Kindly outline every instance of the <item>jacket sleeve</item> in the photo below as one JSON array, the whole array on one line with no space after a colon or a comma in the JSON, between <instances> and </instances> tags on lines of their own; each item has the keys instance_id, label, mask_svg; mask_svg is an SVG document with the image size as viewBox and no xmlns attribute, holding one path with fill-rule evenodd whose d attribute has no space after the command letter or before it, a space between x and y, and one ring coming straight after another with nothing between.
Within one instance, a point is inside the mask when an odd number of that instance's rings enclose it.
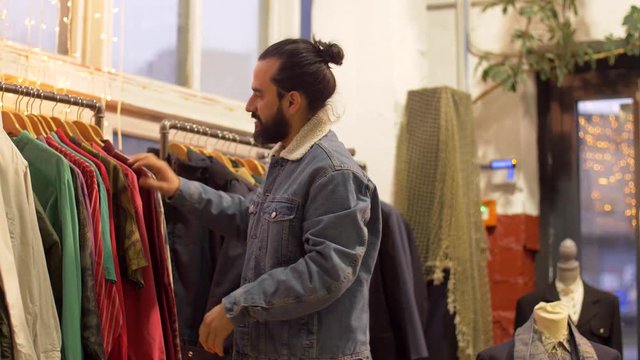
<instances>
[{"instance_id":1,"label":"jacket sleeve","mask_svg":"<svg viewBox=\"0 0 640 360\"><path fill-rule=\"evenodd\" d=\"M236 234L238 227L245 232L248 226L248 200L239 195L216 190L203 184L198 182L180 178L180 186L176 194L167 201L178 208L187 213L192 213L200 219L213 230L223 233L230 234Z\"/></svg>"},{"instance_id":2,"label":"jacket sleeve","mask_svg":"<svg viewBox=\"0 0 640 360\"><path fill-rule=\"evenodd\" d=\"M277 268L267 272L253 282L246 284L223 299L223 303L227 314L235 325L243 324L249 321L271 321L294 319L320 310L328 306L342 294L352 284L358 273L362 259L367 249L368 235L367 224L370 217L371 205L371 196L374 186L350 170L339 170L326 175L311 186L308 199L305 205L302 223L302 241L304 245L305 255L295 263L287 267Z\"/></svg>"}]
</instances>

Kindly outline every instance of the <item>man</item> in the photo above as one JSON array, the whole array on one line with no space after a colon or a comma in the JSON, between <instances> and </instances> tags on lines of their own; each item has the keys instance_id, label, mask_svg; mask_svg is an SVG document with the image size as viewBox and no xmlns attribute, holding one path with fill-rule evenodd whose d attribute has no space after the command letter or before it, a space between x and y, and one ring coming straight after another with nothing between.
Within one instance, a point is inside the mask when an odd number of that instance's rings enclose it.
<instances>
[{"instance_id":1,"label":"man","mask_svg":"<svg viewBox=\"0 0 640 360\"><path fill-rule=\"evenodd\" d=\"M140 184L158 190L176 206L201 218L215 229L233 224L247 230L247 250L240 288L225 297L221 303L206 314L199 331L199 340L207 350L222 355L223 340L234 330L234 359L370 359L368 297L369 282L379 246L381 228L379 199L375 187L331 130L326 104L335 91L336 83L329 64L341 65L344 56L341 48L336 44L300 39L288 39L272 45L261 54L254 71L252 86L253 93L245 107L255 120L254 139L260 143L276 143L264 185L247 199L217 191L198 183L178 178L166 163L149 154L136 155L132 160L134 167L144 166L154 172L157 178Z\"/></svg>"}]
</instances>

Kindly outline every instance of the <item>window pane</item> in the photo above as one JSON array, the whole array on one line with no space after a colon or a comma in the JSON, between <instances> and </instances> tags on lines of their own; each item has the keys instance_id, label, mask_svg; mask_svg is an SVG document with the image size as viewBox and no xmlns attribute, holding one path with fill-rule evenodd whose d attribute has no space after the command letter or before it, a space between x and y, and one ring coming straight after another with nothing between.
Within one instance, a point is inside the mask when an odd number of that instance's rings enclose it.
<instances>
[{"instance_id":1,"label":"window pane","mask_svg":"<svg viewBox=\"0 0 640 360\"><path fill-rule=\"evenodd\" d=\"M114 13L114 37L113 66L116 70L120 70L121 41L124 41L124 46L122 64L124 72L144 76L171 83L177 83L177 49L178 27L178 0L156 0L150 1L127 1L122 14L119 8ZM122 16L124 19L124 34L120 34ZM115 1L116 6L121 2Z\"/></svg>"},{"instance_id":2,"label":"window pane","mask_svg":"<svg viewBox=\"0 0 640 360\"><path fill-rule=\"evenodd\" d=\"M5 39L53 53L57 52L57 39L59 24L60 4L58 0L4 0L4 7L5 13L0 14L2 22L1 36Z\"/></svg>"},{"instance_id":3,"label":"window pane","mask_svg":"<svg viewBox=\"0 0 640 360\"><path fill-rule=\"evenodd\" d=\"M140 153L148 152L152 149L159 149L159 142L140 138L133 136L126 135L122 135L122 152L127 155L132 155ZM120 145L118 141L118 137L116 132L113 133L114 146L118 149Z\"/></svg>"},{"instance_id":4,"label":"window pane","mask_svg":"<svg viewBox=\"0 0 640 360\"><path fill-rule=\"evenodd\" d=\"M582 268L583 277L587 283L619 296L623 330L624 359L633 359L637 358L637 309L635 228L638 226L636 212L634 161L635 157L634 140L633 98L579 101L577 105L578 117L581 226Z\"/></svg>"},{"instance_id":5,"label":"window pane","mask_svg":"<svg viewBox=\"0 0 640 360\"><path fill-rule=\"evenodd\" d=\"M259 0L230 1L222 0L203 0L202 5L202 28L201 87L202 91L242 101L247 100L251 93L250 88L253 70L259 52Z\"/></svg>"}]
</instances>

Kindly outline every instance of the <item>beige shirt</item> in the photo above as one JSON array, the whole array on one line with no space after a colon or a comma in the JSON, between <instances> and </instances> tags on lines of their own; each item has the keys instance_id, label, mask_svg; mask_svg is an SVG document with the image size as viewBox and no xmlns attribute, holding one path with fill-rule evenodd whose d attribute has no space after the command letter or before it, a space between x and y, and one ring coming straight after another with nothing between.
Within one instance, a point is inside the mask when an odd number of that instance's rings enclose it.
<instances>
[{"instance_id":1,"label":"beige shirt","mask_svg":"<svg viewBox=\"0 0 640 360\"><path fill-rule=\"evenodd\" d=\"M575 324L577 324L579 319L580 314L584 298L584 286L582 281L579 277L573 284L566 286L557 280L555 281L555 285L559 295L561 301L567 306L569 310L569 314L571 321Z\"/></svg>"},{"instance_id":2,"label":"beige shirt","mask_svg":"<svg viewBox=\"0 0 640 360\"><path fill-rule=\"evenodd\" d=\"M15 274L10 267L2 268L2 279L7 289L5 295L12 300L6 300L14 327L14 315L17 311L23 314L28 332L24 334L25 329L21 327L13 329L16 337L25 341L30 340L37 359L61 359L61 332L45 259L41 236L38 229L35 207L28 165L6 133L0 130L0 187L3 199L0 204L7 226L9 236L2 236L2 241L11 243L4 245L6 250L11 246L12 251L1 251L2 264L11 262L9 258L12 257L15 268ZM16 279L22 299L18 299L15 290L9 290L8 285L15 286Z\"/></svg>"}]
</instances>

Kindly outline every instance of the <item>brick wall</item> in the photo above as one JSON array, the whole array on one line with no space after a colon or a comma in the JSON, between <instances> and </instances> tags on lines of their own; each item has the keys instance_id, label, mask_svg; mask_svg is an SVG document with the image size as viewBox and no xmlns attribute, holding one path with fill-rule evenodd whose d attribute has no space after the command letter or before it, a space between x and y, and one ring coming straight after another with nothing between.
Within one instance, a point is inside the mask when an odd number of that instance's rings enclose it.
<instances>
[{"instance_id":1,"label":"brick wall","mask_svg":"<svg viewBox=\"0 0 640 360\"><path fill-rule=\"evenodd\" d=\"M492 301L492 306L494 341L497 344L512 338L516 303L519 297L533 290L535 286L535 273L534 260L535 254L539 249L539 217L527 215L498 215L496 227L488 229L489 253L489 259L488 268Z\"/></svg>"}]
</instances>

